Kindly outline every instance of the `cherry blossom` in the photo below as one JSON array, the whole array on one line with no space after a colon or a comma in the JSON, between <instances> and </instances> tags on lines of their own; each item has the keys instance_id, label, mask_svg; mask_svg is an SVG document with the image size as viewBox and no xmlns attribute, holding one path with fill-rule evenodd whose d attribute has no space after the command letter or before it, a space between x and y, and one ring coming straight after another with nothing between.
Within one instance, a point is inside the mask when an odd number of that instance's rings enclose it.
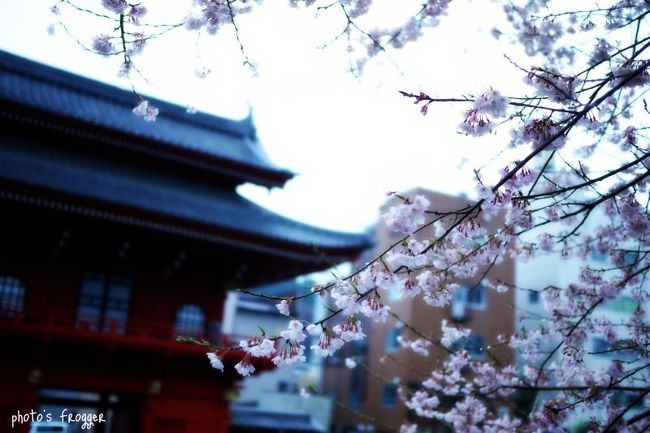
<instances>
[{"instance_id":1,"label":"cherry blossom","mask_svg":"<svg viewBox=\"0 0 650 433\"><path fill-rule=\"evenodd\" d=\"M449 347L457 341L468 336L472 330L469 329L462 329L458 327L454 327L448 326L448 321L444 318L441 323L442 336L440 341L443 346Z\"/></svg>"},{"instance_id":2,"label":"cherry blossom","mask_svg":"<svg viewBox=\"0 0 650 433\"><path fill-rule=\"evenodd\" d=\"M650 427L649 293L647 280L650 264L649 170L650 166L647 94L649 84L650 48L648 0L610 0L576 4L554 0L516 0L502 2L505 20L496 20L492 32L524 85L498 88L485 81L481 68L471 72L481 87L459 95L437 95L446 88L400 92L424 114L440 103L458 115L450 129L479 138L467 144L481 147L497 140L491 160L467 174L477 183L466 205L456 209L440 208L420 194L391 193L396 204L386 210L380 222L396 235L394 244L347 275L313 287L304 297L317 295L329 312L313 324L290 319L286 328L273 337L255 336L232 348L215 347L207 354L211 366L223 371L220 350L239 350L245 355L235 368L243 377L254 372L250 357L271 357L276 366L290 366L306 361L304 342L308 334L318 338L309 349L323 358L367 337L362 327L375 322L403 327L399 342L405 350L381 357L380 363L398 362L408 350L432 361L418 382L399 385L400 400L411 412L408 420L394 420L401 433L414 433L422 421L439 423L458 433L523 433L564 432L580 423L592 432L646 432ZM339 14L343 27L334 42L344 41L352 72L360 75L365 65L410 45L410 49L453 11L451 0L425 0L401 22L389 27L365 28L379 2L367 0L288 0L289 6L311 9L318 18ZM517 299L540 298L533 312L517 304L512 307L523 322L514 332L470 349L468 343L477 332L447 320L420 330L401 317L393 299L420 302L445 314L458 298L477 285L490 288L490 296L513 292ZM113 31L94 37L87 49L105 57L120 56L120 75L130 79L137 68L132 58L156 41L146 21L151 15L144 6L119 0L102 0L96 13L113 22ZM236 38L244 63L251 64L240 36L239 17L258 10L259 1L194 0L187 15L168 27ZM504 281L495 269L507 259L539 267L540 275L570 273L569 277L521 288L516 281ZM153 122L159 111L143 97L132 113ZM519 392L536 396L534 403L523 411L512 404ZM279 314L289 315L289 304L301 299L274 297ZM515 359L498 359L498 349L512 352ZM348 357L344 365L354 369L358 361ZM61 2L52 12L57 14L69 3ZM197 67L200 76L209 72Z\"/></svg>"},{"instance_id":3,"label":"cherry blossom","mask_svg":"<svg viewBox=\"0 0 650 433\"><path fill-rule=\"evenodd\" d=\"M387 319L390 307L383 305L377 295L371 295L362 301L361 304L360 310L363 315L374 320L376 322L384 323Z\"/></svg>"},{"instance_id":4,"label":"cherry blossom","mask_svg":"<svg viewBox=\"0 0 650 433\"><path fill-rule=\"evenodd\" d=\"M300 343L305 340L306 336L303 330L303 326L301 322L297 320L291 320L288 325L287 329L280 333L281 337L289 341L296 343Z\"/></svg>"},{"instance_id":5,"label":"cherry blossom","mask_svg":"<svg viewBox=\"0 0 650 433\"><path fill-rule=\"evenodd\" d=\"M360 320L355 316L349 316L344 322L336 325L333 329L334 333L339 336L342 341L347 342L355 341L364 339L365 335L362 330Z\"/></svg>"},{"instance_id":6,"label":"cherry blossom","mask_svg":"<svg viewBox=\"0 0 650 433\"><path fill-rule=\"evenodd\" d=\"M275 351L275 344L271 340L264 338L257 337L253 337L247 340L242 340L239 346L252 356L257 357L270 357Z\"/></svg>"},{"instance_id":7,"label":"cherry blossom","mask_svg":"<svg viewBox=\"0 0 650 433\"><path fill-rule=\"evenodd\" d=\"M120 14L124 12L127 9L128 5L126 1L127 0L102 0L102 5L107 9L115 13Z\"/></svg>"},{"instance_id":8,"label":"cherry blossom","mask_svg":"<svg viewBox=\"0 0 650 433\"><path fill-rule=\"evenodd\" d=\"M322 357L331 356L345 344L344 340L335 336L333 331L326 329L320 336L319 342L311 347L318 356Z\"/></svg>"},{"instance_id":9,"label":"cherry blossom","mask_svg":"<svg viewBox=\"0 0 650 433\"><path fill-rule=\"evenodd\" d=\"M216 369L223 371L224 367L223 363L221 359L216 353L212 352L208 352L207 355L208 358L211 366Z\"/></svg>"},{"instance_id":10,"label":"cherry blossom","mask_svg":"<svg viewBox=\"0 0 650 433\"><path fill-rule=\"evenodd\" d=\"M244 359L235 365L235 369L240 375L245 377L250 375L255 372L256 368L252 365L249 354L248 355L244 357Z\"/></svg>"},{"instance_id":11,"label":"cherry blossom","mask_svg":"<svg viewBox=\"0 0 650 433\"><path fill-rule=\"evenodd\" d=\"M135 115L143 117L145 121L150 122L154 122L159 114L159 109L149 104L148 100L143 100L132 110Z\"/></svg>"},{"instance_id":12,"label":"cherry blossom","mask_svg":"<svg viewBox=\"0 0 650 433\"><path fill-rule=\"evenodd\" d=\"M115 51L115 47L111 39L112 39L110 35L105 34L101 34L94 37L92 46L94 51L98 53L98 54L107 55L113 54Z\"/></svg>"},{"instance_id":13,"label":"cherry blossom","mask_svg":"<svg viewBox=\"0 0 650 433\"><path fill-rule=\"evenodd\" d=\"M393 207L383 216L387 226L392 230L404 234L411 234L424 223L425 212L428 208L429 204L428 200L423 196L416 196L412 201L408 201L402 204Z\"/></svg>"},{"instance_id":14,"label":"cherry blossom","mask_svg":"<svg viewBox=\"0 0 650 433\"><path fill-rule=\"evenodd\" d=\"M290 315L289 305L290 305L288 300L284 299L281 302L275 305L278 311L282 314L286 316Z\"/></svg>"}]
</instances>

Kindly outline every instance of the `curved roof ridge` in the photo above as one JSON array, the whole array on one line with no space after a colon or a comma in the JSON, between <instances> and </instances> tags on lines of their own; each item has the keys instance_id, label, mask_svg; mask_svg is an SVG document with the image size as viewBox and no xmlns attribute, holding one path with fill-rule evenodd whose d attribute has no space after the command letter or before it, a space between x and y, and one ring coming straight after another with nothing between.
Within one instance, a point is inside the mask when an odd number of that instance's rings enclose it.
<instances>
[{"instance_id":1,"label":"curved roof ridge","mask_svg":"<svg viewBox=\"0 0 650 433\"><path fill-rule=\"evenodd\" d=\"M89 78L0 50L0 67L9 71L63 88L99 97L124 106L130 112L138 102L136 94L127 90L93 79ZM166 115L185 122L217 131L239 136L256 137L256 131L249 116L236 120L201 112L188 113L184 107L158 98L142 95Z\"/></svg>"},{"instance_id":2,"label":"curved roof ridge","mask_svg":"<svg viewBox=\"0 0 650 433\"><path fill-rule=\"evenodd\" d=\"M270 186L283 185L294 174L274 164L263 150L250 115L240 120L233 120L205 113L187 113L185 108L162 100L152 98L150 102L161 110L154 125L134 115L132 110L137 100L131 92L4 52L0 50L0 101L8 112L21 112L26 118L38 120L42 128L48 129L57 128L60 122L69 120L77 124L67 133L74 133L77 129L85 131L94 130L104 136L112 136L114 131L128 140L156 148L170 155L184 154L195 162L210 160L213 166L231 170L229 175L244 181L255 178L254 183ZM49 122L49 116L57 118Z\"/></svg>"}]
</instances>

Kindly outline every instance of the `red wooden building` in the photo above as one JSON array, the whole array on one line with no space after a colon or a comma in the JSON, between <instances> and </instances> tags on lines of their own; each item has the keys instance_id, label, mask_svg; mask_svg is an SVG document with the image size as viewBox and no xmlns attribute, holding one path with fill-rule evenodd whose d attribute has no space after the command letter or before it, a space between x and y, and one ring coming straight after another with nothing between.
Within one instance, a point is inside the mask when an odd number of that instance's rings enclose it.
<instances>
[{"instance_id":1,"label":"red wooden building","mask_svg":"<svg viewBox=\"0 0 650 433\"><path fill-rule=\"evenodd\" d=\"M367 244L367 238L323 230L292 221L268 211L237 195L234 188L246 181L269 187L282 186L293 174L272 164L264 155L250 119L234 121L203 114L187 114L183 108L160 101L152 101L161 111L156 123L147 123L130 112L137 101L133 94L0 51L0 339L0 431L9 431L12 415L33 410L51 414L56 421L62 410L102 414L106 420L89 431L105 433L189 433L226 432L229 421L228 400L238 378L228 366L223 374L211 369L203 349L174 342L175 335L190 335L224 342L220 327L225 290L278 280L328 266L319 257L324 253L329 261L341 261L357 255ZM11 432L27 432L31 423L16 424ZM231 367L238 359L234 351L227 360ZM71 432L81 424L69 425Z\"/></svg>"}]
</instances>

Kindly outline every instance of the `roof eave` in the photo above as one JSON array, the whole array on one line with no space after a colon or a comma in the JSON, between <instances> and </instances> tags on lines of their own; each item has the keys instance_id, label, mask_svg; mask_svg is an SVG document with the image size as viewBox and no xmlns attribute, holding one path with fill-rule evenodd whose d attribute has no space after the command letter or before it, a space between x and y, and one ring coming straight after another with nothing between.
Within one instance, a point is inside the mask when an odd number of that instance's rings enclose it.
<instances>
[{"instance_id":1,"label":"roof eave","mask_svg":"<svg viewBox=\"0 0 650 433\"><path fill-rule=\"evenodd\" d=\"M192 168L205 170L217 174L237 179L243 183L248 182L267 187L283 187L287 181L294 177L294 173L284 169L268 170L261 167L248 166L231 160L223 159L188 149L171 148L162 143L142 137L132 136L121 131L101 126L89 124L81 121L43 110L39 110L25 105L10 104L5 101L0 101L0 116L12 122L19 122L26 126L39 128L93 141L124 150L184 165Z\"/></svg>"},{"instance_id":2,"label":"roof eave","mask_svg":"<svg viewBox=\"0 0 650 433\"><path fill-rule=\"evenodd\" d=\"M50 193L42 192L35 188L13 187L6 185L0 188L0 200L4 200L90 218L166 233L176 236L243 249L259 253L271 255L302 263L316 270L325 267L331 262L338 263L352 260L357 257L370 246L370 242L354 245L334 247L299 244L267 237L256 234L239 232L228 228L214 227L194 221L188 221L178 218L170 218L137 210L130 212L126 209L119 209L76 197L54 196Z\"/></svg>"}]
</instances>

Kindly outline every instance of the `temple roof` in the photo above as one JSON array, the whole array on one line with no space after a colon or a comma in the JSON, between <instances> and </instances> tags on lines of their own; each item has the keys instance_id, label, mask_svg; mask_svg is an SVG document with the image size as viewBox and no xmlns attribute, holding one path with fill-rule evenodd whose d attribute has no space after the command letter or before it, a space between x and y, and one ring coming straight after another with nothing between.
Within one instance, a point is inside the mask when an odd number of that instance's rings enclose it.
<instances>
[{"instance_id":1,"label":"temple roof","mask_svg":"<svg viewBox=\"0 0 650 433\"><path fill-rule=\"evenodd\" d=\"M211 163L211 168L243 181L248 181L267 186L282 186L293 174L275 165L266 156L256 136L256 132L250 117L238 121L202 113L189 114L184 107L152 98L146 98L161 111L155 122L146 122L132 113L132 109L140 101L134 93L4 52L0 50L0 100L3 104L2 112L12 111L10 107L20 107L22 116L37 122L40 127L60 129L62 119L68 133L81 133L90 131L94 134L120 140L131 146L137 145L142 149L150 147L156 156L179 157L205 165Z\"/></svg>"},{"instance_id":2,"label":"temple roof","mask_svg":"<svg viewBox=\"0 0 650 433\"><path fill-rule=\"evenodd\" d=\"M317 255L315 249L330 255L332 259L345 259L357 254L369 245L368 236L337 232L318 228L292 220L267 210L232 191L176 177L139 169L56 149L35 146L13 139L5 139L0 148L0 181L31 188L29 194L33 199L24 198L19 201L50 200L49 207L72 211L71 203L84 209L76 213L83 213L138 225L149 225L154 228L227 244L235 244L249 249L308 257ZM0 184L0 191L7 189Z\"/></svg>"},{"instance_id":3,"label":"temple roof","mask_svg":"<svg viewBox=\"0 0 650 433\"><path fill-rule=\"evenodd\" d=\"M237 194L233 185L247 181L269 186L283 184L293 174L272 164L262 151L250 119L235 121L205 114L187 114L184 108L161 101L151 101L162 111L155 123L149 123L130 112L137 99L132 93L40 64L0 51L0 199L32 205L166 232L178 235L306 261L314 261L321 253L334 261L355 258L370 242L368 236L330 231L298 222L269 211ZM165 166L148 163L150 159L182 155L181 159L167 158ZM132 144L137 148L113 148L113 142ZM199 163L210 162L208 167L192 168L187 160ZM199 176L212 169L217 170L216 177ZM75 148L66 137L72 137L79 143ZM152 154L137 153L142 149L154 149Z\"/></svg>"}]
</instances>

